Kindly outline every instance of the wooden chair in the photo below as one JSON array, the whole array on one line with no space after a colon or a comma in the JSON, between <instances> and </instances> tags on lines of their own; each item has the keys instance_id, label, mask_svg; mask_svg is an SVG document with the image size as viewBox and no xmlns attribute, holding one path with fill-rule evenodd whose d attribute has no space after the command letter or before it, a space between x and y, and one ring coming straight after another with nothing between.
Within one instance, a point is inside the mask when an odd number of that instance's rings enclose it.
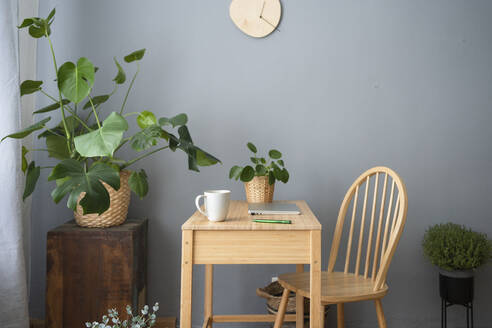
<instances>
[{"instance_id":1,"label":"wooden chair","mask_svg":"<svg viewBox=\"0 0 492 328\"><path fill-rule=\"evenodd\" d=\"M381 299L388 293L388 287L385 282L389 266L402 233L406 219L407 209L407 194L405 185L397 173L387 167L374 167L363 173L351 186L345 196L341 205L334 234L327 271L322 273L322 287L321 295L322 309L321 313L324 314L324 307L329 304L336 304L338 328L344 328L344 303L374 300L380 328L387 328L382 306ZM285 288L282 297L274 328L280 328L283 322L289 294L292 291L303 297L310 297L310 282L309 271L279 275L279 282ZM344 270L339 272L334 271L343 233L348 233L345 252ZM355 246L354 233L357 229L358 236L356 258L351 260L352 247ZM356 204L363 192L363 198L362 209ZM373 203L369 213L367 207L368 201ZM322 314L320 328L324 325ZM345 228L346 216L350 217ZM348 208L352 203L351 212ZM379 202L379 211L376 210ZM369 221L368 227L365 221Z\"/></svg>"}]
</instances>

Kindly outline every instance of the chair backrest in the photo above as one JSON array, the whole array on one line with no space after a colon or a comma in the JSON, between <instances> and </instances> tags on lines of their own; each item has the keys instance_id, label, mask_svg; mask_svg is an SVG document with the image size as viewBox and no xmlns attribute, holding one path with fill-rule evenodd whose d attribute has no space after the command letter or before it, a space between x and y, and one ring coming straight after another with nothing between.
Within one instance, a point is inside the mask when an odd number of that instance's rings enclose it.
<instances>
[{"instance_id":1,"label":"chair backrest","mask_svg":"<svg viewBox=\"0 0 492 328\"><path fill-rule=\"evenodd\" d=\"M351 186L345 196L340 208L329 258L328 271L333 273L344 231L348 233L345 261L344 273L360 274L375 281L375 290L381 289L384 285L388 269L405 224L408 204L406 188L402 180L397 173L386 167L374 167L363 173ZM355 255L355 261L351 261L352 249L355 245L354 232L358 235L357 245ZM349 225L348 232L344 228L346 221ZM363 199L362 206L358 203L359 197ZM367 202L372 202L372 206L368 210ZM360 262L365 256L365 264ZM353 206L349 212L349 205ZM350 216L350 220L345 219ZM363 266L364 271L360 271Z\"/></svg>"}]
</instances>

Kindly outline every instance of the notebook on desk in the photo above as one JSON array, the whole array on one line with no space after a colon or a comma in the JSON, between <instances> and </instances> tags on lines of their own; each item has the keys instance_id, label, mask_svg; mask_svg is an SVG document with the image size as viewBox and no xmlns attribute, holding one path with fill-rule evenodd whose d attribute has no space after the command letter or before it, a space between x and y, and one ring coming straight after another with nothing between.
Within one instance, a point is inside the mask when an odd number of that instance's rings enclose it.
<instances>
[{"instance_id":1,"label":"notebook on desk","mask_svg":"<svg viewBox=\"0 0 492 328\"><path fill-rule=\"evenodd\" d=\"M282 215L282 214L286 215L293 214L300 214L300 211L296 204L292 203L249 203L248 206L248 214L253 215L263 215L278 214Z\"/></svg>"}]
</instances>

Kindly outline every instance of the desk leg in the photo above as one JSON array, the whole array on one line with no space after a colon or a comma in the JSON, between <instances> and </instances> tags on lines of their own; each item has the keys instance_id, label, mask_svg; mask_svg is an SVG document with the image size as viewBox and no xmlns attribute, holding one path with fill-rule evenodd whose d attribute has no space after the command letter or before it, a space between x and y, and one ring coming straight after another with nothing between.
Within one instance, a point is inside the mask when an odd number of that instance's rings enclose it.
<instances>
[{"instance_id":1,"label":"desk leg","mask_svg":"<svg viewBox=\"0 0 492 328\"><path fill-rule=\"evenodd\" d=\"M180 328L191 328L192 308L192 293L193 255L193 230L182 230L182 253L181 276L181 298L180 321Z\"/></svg>"},{"instance_id":2,"label":"desk leg","mask_svg":"<svg viewBox=\"0 0 492 328\"><path fill-rule=\"evenodd\" d=\"M303 328L304 326L304 297L296 292L296 328ZM297 264L296 267L296 272L304 272L304 265L302 264Z\"/></svg>"},{"instance_id":3,"label":"desk leg","mask_svg":"<svg viewBox=\"0 0 492 328\"><path fill-rule=\"evenodd\" d=\"M321 230L314 230L310 232L311 237L310 250L311 250L310 277L310 328L322 328L321 311Z\"/></svg>"},{"instance_id":4,"label":"desk leg","mask_svg":"<svg viewBox=\"0 0 492 328\"><path fill-rule=\"evenodd\" d=\"M208 263L205 267L205 288L204 311L204 316L206 321L208 321L207 327L212 328L213 308L213 265Z\"/></svg>"}]
</instances>

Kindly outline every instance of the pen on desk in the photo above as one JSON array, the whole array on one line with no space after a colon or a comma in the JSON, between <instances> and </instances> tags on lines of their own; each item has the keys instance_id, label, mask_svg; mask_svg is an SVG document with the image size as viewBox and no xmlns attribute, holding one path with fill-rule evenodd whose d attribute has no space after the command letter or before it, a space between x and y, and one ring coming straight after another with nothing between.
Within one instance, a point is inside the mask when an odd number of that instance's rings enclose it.
<instances>
[{"instance_id":1,"label":"pen on desk","mask_svg":"<svg viewBox=\"0 0 492 328\"><path fill-rule=\"evenodd\" d=\"M291 220L282 220L264 219L254 219L253 222L262 223L270 223L287 224L291 224Z\"/></svg>"}]
</instances>

